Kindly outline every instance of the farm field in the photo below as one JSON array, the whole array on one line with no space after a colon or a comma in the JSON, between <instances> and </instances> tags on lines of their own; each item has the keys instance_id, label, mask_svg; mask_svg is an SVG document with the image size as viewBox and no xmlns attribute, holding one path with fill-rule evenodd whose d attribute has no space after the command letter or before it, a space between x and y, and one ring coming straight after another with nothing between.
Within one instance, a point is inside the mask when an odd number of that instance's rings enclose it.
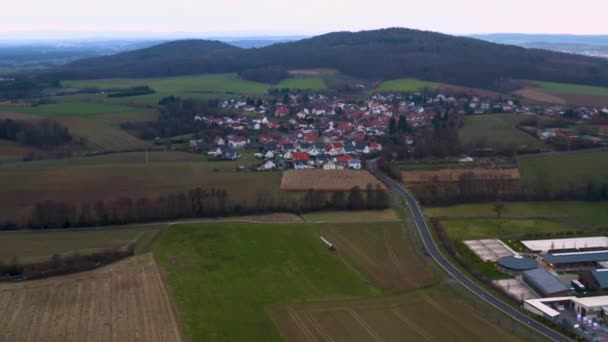
<instances>
[{"instance_id":1,"label":"farm field","mask_svg":"<svg viewBox=\"0 0 608 342\"><path fill-rule=\"evenodd\" d=\"M532 188L536 187L540 184L547 187L549 191L555 192L568 190L571 186L579 188L586 188L589 181L608 182L608 152L604 151L581 151L571 153L551 155L526 157L520 159L520 167L523 185Z\"/></svg>"},{"instance_id":2,"label":"farm field","mask_svg":"<svg viewBox=\"0 0 608 342\"><path fill-rule=\"evenodd\" d=\"M395 212L391 209L387 209L385 210L359 211L342 211L344 212L337 211L321 212L305 213L300 216L307 222L357 222L380 221L398 220L399 219Z\"/></svg>"},{"instance_id":3,"label":"farm field","mask_svg":"<svg viewBox=\"0 0 608 342\"><path fill-rule=\"evenodd\" d=\"M131 258L97 270L43 280L12 284L0 284L0 314L3 318L0 324L0 341L43 341L53 342L76 341L124 341L177 342L182 340L176 315L157 266L149 253Z\"/></svg>"},{"instance_id":4,"label":"farm field","mask_svg":"<svg viewBox=\"0 0 608 342\"><path fill-rule=\"evenodd\" d=\"M297 90L299 89L304 90L325 90L327 87L323 78L319 77L298 77L294 78L289 78L282 81L275 86L276 88L281 89L287 88Z\"/></svg>"},{"instance_id":5,"label":"farm field","mask_svg":"<svg viewBox=\"0 0 608 342\"><path fill-rule=\"evenodd\" d=\"M529 99L535 101L560 104L580 105L593 106L608 106L608 88L602 87L573 84L533 81L528 81L529 86L515 93Z\"/></svg>"},{"instance_id":6,"label":"farm field","mask_svg":"<svg viewBox=\"0 0 608 342\"><path fill-rule=\"evenodd\" d=\"M166 275L189 340L254 341L318 341L327 340L342 341L369 340L402 341L404 336L432 340L483 341L491 334L502 340L518 340L496 322L490 320L446 287L436 284L433 275L412 249L409 234L402 222L386 223L369 222L354 224L240 224L236 223L198 224L171 227L153 249ZM318 237L323 235L335 245L337 251L332 255ZM431 328L438 318L445 323L445 329Z\"/></svg>"},{"instance_id":7,"label":"farm field","mask_svg":"<svg viewBox=\"0 0 608 342\"><path fill-rule=\"evenodd\" d=\"M516 128L516 125L525 117L519 114L487 114L489 115L466 116L465 126L459 130L460 141L465 146L482 143L494 148L508 148L512 147L519 148L543 148L544 144L530 135Z\"/></svg>"},{"instance_id":8,"label":"farm field","mask_svg":"<svg viewBox=\"0 0 608 342\"><path fill-rule=\"evenodd\" d=\"M473 169L445 169L434 171L430 170L414 171L402 171L401 174L404 183L408 184L427 183L436 178L440 182L458 182L458 181L462 175L469 173L473 174L473 180L495 179L520 180L519 169L485 169L475 168Z\"/></svg>"},{"instance_id":9,"label":"farm field","mask_svg":"<svg viewBox=\"0 0 608 342\"><path fill-rule=\"evenodd\" d=\"M22 161L24 156L33 151L37 151L36 149L26 148L28 147L23 147L12 141L0 140L0 164L5 163Z\"/></svg>"},{"instance_id":10,"label":"farm field","mask_svg":"<svg viewBox=\"0 0 608 342\"><path fill-rule=\"evenodd\" d=\"M291 170L284 172L280 186L281 190L294 191L306 191L311 189L325 191L349 191L355 186L359 187L363 192L370 183L375 191L377 185L382 189L387 189L382 183L367 171L343 170L329 170L313 169L311 170Z\"/></svg>"},{"instance_id":11,"label":"farm field","mask_svg":"<svg viewBox=\"0 0 608 342\"><path fill-rule=\"evenodd\" d=\"M548 220L522 219L513 220L501 219L451 219L447 220L442 220L441 222L445 231L450 238L461 241L464 240L470 240L494 238L519 239L528 236L551 234L584 231L584 229L571 226L567 224Z\"/></svg>"},{"instance_id":12,"label":"farm field","mask_svg":"<svg viewBox=\"0 0 608 342\"><path fill-rule=\"evenodd\" d=\"M398 92L413 92L425 89L425 88L434 89L432 90L439 88L440 84L438 83L419 80L418 79L406 78L407 79L402 79L387 81L382 83L375 91L378 92L387 92L391 91Z\"/></svg>"},{"instance_id":13,"label":"farm field","mask_svg":"<svg viewBox=\"0 0 608 342\"><path fill-rule=\"evenodd\" d=\"M327 250L326 246L319 240L318 226L307 224L294 224L288 225L219 223L199 225L184 225L170 228L154 248L154 252L167 278L185 327L185 335L192 341L216 340L221 341L280 341L279 336L272 322L263 309L267 305L309 299L333 299L379 295L380 291L371 286L361 277L344 266L338 258Z\"/></svg>"},{"instance_id":14,"label":"farm field","mask_svg":"<svg viewBox=\"0 0 608 342\"><path fill-rule=\"evenodd\" d=\"M599 226L608 226L608 206L600 202L506 202L502 215L502 219L544 217L548 218L565 219L574 222ZM496 217L493 203L485 203L483 204L469 204L445 207L429 207L424 209L426 215L430 217L466 218L485 217Z\"/></svg>"},{"instance_id":15,"label":"farm field","mask_svg":"<svg viewBox=\"0 0 608 342\"><path fill-rule=\"evenodd\" d=\"M41 105L33 107L32 106L16 105L0 105L0 112L4 111L9 112L28 114L40 117L56 118L65 117L82 117L86 118L106 114L127 113L137 111L137 109L132 107L108 104L94 103L86 103L62 103Z\"/></svg>"},{"instance_id":16,"label":"farm field","mask_svg":"<svg viewBox=\"0 0 608 342\"><path fill-rule=\"evenodd\" d=\"M269 173L237 172L235 169L239 162L180 161L173 162L155 161L158 156L163 156L163 152L151 153L150 163L146 164L143 153L122 154L43 162L10 164L0 168L0 214L3 219L20 218L35 204L43 201L60 199L67 202L76 203L99 200L117 200L121 197L148 197L188 191L199 186L207 187L220 186L228 190L230 202L247 202L254 199L258 190L266 191L271 195L278 195L281 173ZM178 158L189 158L189 155L177 154ZM122 158L129 159L129 162L116 162ZM200 156L192 155L194 159Z\"/></svg>"},{"instance_id":17,"label":"farm field","mask_svg":"<svg viewBox=\"0 0 608 342\"><path fill-rule=\"evenodd\" d=\"M146 85L154 89L157 93L134 97L128 97L117 101L131 100L137 102L148 102L153 103L164 97L172 95L187 98L196 98L200 95L204 95L213 94L216 98L218 94L263 94L270 86L266 84L248 81L241 79L235 74L210 74L212 75L189 76L161 78L125 79L108 79L73 81L64 81L62 86L70 88L90 88L92 87L100 89L121 89Z\"/></svg>"},{"instance_id":18,"label":"farm field","mask_svg":"<svg viewBox=\"0 0 608 342\"><path fill-rule=\"evenodd\" d=\"M85 149L92 151L110 151L134 149L140 149L145 146L145 142L121 129L120 124L124 122L132 122L153 121L158 115L154 110L145 110L129 107L99 104L92 104L87 104L88 108L102 107L96 114L91 114L94 110L82 115L68 115L58 114L56 116L50 112L41 115L30 109L45 107L0 106L0 119L7 118L18 120L38 120L46 117L54 119L65 125L75 137L85 138ZM110 108L121 110L127 108L131 111L123 112L106 112ZM61 105L61 107L70 108L72 104L67 103ZM0 155L3 151L0 148Z\"/></svg>"},{"instance_id":19,"label":"farm field","mask_svg":"<svg viewBox=\"0 0 608 342\"><path fill-rule=\"evenodd\" d=\"M8 263L15 257L18 263L29 263L47 261L54 255L67 255L75 253L84 254L101 252L107 249L125 248L132 244L135 248L136 252L141 251L160 233L160 227L134 227L123 227L96 229L88 229L21 231L0 232L0 262Z\"/></svg>"},{"instance_id":20,"label":"farm field","mask_svg":"<svg viewBox=\"0 0 608 342\"><path fill-rule=\"evenodd\" d=\"M519 341L524 339L515 336L456 296L447 289L438 289L426 290L395 296L385 297L381 299L364 299L302 303L273 307L270 311L272 316L285 340L297 342L318 341L334 341L339 342L362 341L484 341L492 340L499 341Z\"/></svg>"}]
</instances>

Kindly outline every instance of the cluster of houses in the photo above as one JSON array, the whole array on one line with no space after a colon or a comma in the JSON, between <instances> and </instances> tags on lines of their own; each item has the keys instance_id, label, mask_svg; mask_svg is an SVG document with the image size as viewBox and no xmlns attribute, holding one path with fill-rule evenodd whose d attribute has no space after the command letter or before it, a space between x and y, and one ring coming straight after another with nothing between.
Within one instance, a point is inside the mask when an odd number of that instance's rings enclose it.
<instances>
[{"instance_id":1,"label":"cluster of houses","mask_svg":"<svg viewBox=\"0 0 608 342\"><path fill-rule=\"evenodd\" d=\"M269 143L263 146L255 156L263 161L258 170L287 169L285 168L304 169L321 168L327 170L353 169L358 170L362 168L361 156L381 151L381 145L375 142L369 143L350 141L326 143L322 142L309 143L305 142L298 142L294 143L288 140L283 140L276 143Z\"/></svg>"}]
</instances>

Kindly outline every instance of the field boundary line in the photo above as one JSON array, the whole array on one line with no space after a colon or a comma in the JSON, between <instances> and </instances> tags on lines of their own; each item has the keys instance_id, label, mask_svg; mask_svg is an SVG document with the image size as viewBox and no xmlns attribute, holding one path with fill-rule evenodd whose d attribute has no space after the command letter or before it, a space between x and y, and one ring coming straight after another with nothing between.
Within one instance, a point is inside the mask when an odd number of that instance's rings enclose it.
<instances>
[{"instance_id":1,"label":"field boundary line","mask_svg":"<svg viewBox=\"0 0 608 342\"><path fill-rule=\"evenodd\" d=\"M395 315L404 323L412 328L422 336L425 340L433 342L439 342L439 341L429 334L423 329L418 325L412 321L406 316L401 312L399 311L398 306L394 305L391 306L391 311Z\"/></svg>"},{"instance_id":2,"label":"field boundary line","mask_svg":"<svg viewBox=\"0 0 608 342\"><path fill-rule=\"evenodd\" d=\"M310 331L302 321L297 314L294 309L290 306L288 308L288 312L290 316L304 335L307 341L313 342L317 341L313 334Z\"/></svg>"},{"instance_id":3,"label":"field boundary line","mask_svg":"<svg viewBox=\"0 0 608 342\"><path fill-rule=\"evenodd\" d=\"M178 341L185 341L185 337L183 333L185 327L183 323L182 319L176 306L173 293L167 288L167 280L159 264L151 253L148 253L148 259L154 266L156 271L156 275L159 279L160 286L162 291L165 295L165 300L171 309L174 322L174 326L178 328L176 330Z\"/></svg>"}]
</instances>

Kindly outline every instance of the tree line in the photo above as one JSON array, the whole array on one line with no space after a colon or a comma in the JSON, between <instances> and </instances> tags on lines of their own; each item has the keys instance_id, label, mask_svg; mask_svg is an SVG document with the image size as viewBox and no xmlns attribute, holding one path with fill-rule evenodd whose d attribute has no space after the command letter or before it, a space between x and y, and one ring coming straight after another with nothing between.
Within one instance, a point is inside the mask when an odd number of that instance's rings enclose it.
<instances>
[{"instance_id":1,"label":"tree line","mask_svg":"<svg viewBox=\"0 0 608 342\"><path fill-rule=\"evenodd\" d=\"M122 197L117 200L100 200L75 203L53 200L44 201L36 204L27 218L23 223L11 222L0 222L0 230L9 230L25 228L38 229L68 228L113 225L191 218L203 218L245 215L272 212L300 213L325 210L348 210L385 209L389 207L389 195L385 190L373 187L370 183L364 190L356 186L349 191L326 192L311 189L300 195L289 194L284 197L278 198L271 192L264 190L257 190L254 196L246 201L235 199L226 189L213 187L208 188L198 187L187 192L155 197L143 197L135 199L130 197Z\"/></svg>"},{"instance_id":2,"label":"tree line","mask_svg":"<svg viewBox=\"0 0 608 342\"><path fill-rule=\"evenodd\" d=\"M35 147L45 149L53 148L59 146L70 144L76 142L68 128L56 121L47 119L35 122L7 119L0 119L0 139L9 140L14 141L22 145Z\"/></svg>"},{"instance_id":3,"label":"tree line","mask_svg":"<svg viewBox=\"0 0 608 342\"><path fill-rule=\"evenodd\" d=\"M78 253L66 256L62 256L58 254L53 255L50 260L34 263L29 263L21 264L17 258L13 258L10 263L4 263L0 261L0 281L17 280L31 280L63 275L71 273L80 272L94 269L123 259L133 255L135 251L131 245L126 248L109 249L105 251L96 253L83 255Z\"/></svg>"}]
</instances>

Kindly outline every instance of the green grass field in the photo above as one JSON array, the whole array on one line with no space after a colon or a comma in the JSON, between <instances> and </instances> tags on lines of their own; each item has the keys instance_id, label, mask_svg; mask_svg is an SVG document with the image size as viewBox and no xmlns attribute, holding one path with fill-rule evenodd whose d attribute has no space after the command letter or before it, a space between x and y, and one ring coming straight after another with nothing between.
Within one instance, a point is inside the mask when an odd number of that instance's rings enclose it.
<instances>
[{"instance_id":1,"label":"green grass field","mask_svg":"<svg viewBox=\"0 0 608 342\"><path fill-rule=\"evenodd\" d=\"M267 305L314 299L335 299L359 296L372 296L380 293L360 276L343 265L339 258L333 255L319 239L316 226L305 224L283 225L241 224L208 224L179 226L169 229L154 249L154 254L167 278L184 326L187 338L192 341L281 341L280 336L265 309Z\"/></svg>"},{"instance_id":2,"label":"green grass field","mask_svg":"<svg viewBox=\"0 0 608 342\"><path fill-rule=\"evenodd\" d=\"M608 152L604 151L595 151L593 152L579 152L568 154L563 154L552 156L543 156L522 158L520 162L520 170L523 184L530 188L537 187L539 183L546 184L550 191L555 192L562 190L567 190L572 186L578 188L585 188L590 181L595 181L603 183L608 182Z\"/></svg>"},{"instance_id":3,"label":"green grass field","mask_svg":"<svg viewBox=\"0 0 608 342\"><path fill-rule=\"evenodd\" d=\"M551 234L582 231L582 229L573 227L569 225L547 220L530 220L524 219L518 220L496 219L451 219L442 221L443 227L450 238L461 241L466 240L485 239L498 238L519 240L524 237L541 236Z\"/></svg>"},{"instance_id":4,"label":"green grass field","mask_svg":"<svg viewBox=\"0 0 608 342\"><path fill-rule=\"evenodd\" d=\"M154 89L157 93L142 96L122 98L113 100L118 102L131 101L136 104L153 103L166 96L173 95L188 98L204 98L217 97L222 94L262 94L270 87L266 84L248 81L241 79L235 74L210 74L212 75L189 76L162 78L120 79L107 79L75 81L64 81L62 86L70 88L82 88L95 87L101 89L131 88L130 87L146 85Z\"/></svg>"},{"instance_id":5,"label":"green grass field","mask_svg":"<svg viewBox=\"0 0 608 342\"><path fill-rule=\"evenodd\" d=\"M507 202L501 217L505 219L514 218L527 218L540 217L560 219L564 219L574 222L599 226L608 226L608 207L605 203L597 202ZM493 203L485 203L483 204L469 204L445 207L435 207L425 208L425 214L430 217L470 218L479 217L496 217Z\"/></svg>"},{"instance_id":6,"label":"green grass field","mask_svg":"<svg viewBox=\"0 0 608 342\"><path fill-rule=\"evenodd\" d=\"M132 107L108 104L94 103L86 103L62 103L43 105L34 107L28 106L6 105L0 105L0 113L1 111L20 113L33 115L41 117L55 118L68 117L88 117L107 114L126 113L135 111L138 109Z\"/></svg>"},{"instance_id":7,"label":"green grass field","mask_svg":"<svg viewBox=\"0 0 608 342\"><path fill-rule=\"evenodd\" d=\"M0 232L0 262L9 263L15 256L18 263L25 263L45 261L50 259L54 254L69 255L77 252L81 254L100 252L112 248L124 248L131 244L135 246L137 252L145 250L151 242L160 231L160 227L135 227L124 227L97 229L84 229L37 231L20 231Z\"/></svg>"},{"instance_id":8,"label":"green grass field","mask_svg":"<svg viewBox=\"0 0 608 342\"><path fill-rule=\"evenodd\" d=\"M466 116L465 126L459 131L460 141L465 146L473 144L482 143L494 148L517 147L530 147L535 148L543 146L543 143L530 135L523 132L516 128L516 125L524 118L520 115L516 114L489 114L491 115Z\"/></svg>"},{"instance_id":9,"label":"green grass field","mask_svg":"<svg viewBox=\"0 0 608 342\"><path fill-rule=\"evenodd\" d=\"M550 92L561 93L573 93L595 95L603 95L608 96L608 87L602 87L583 85L563 83L544 82L538 81L529 81L534 85L543 89Z\"/></svg>"},{"instance_id":10,"label":"green grass field","mask_svg":"<svg viewBox=\"0 0 608 342\"><path fill-rule=\"evenodd\" d=\"M277 84L275 87L280 89L287 88L297 90L316 90L318 91L327 89L325 82L322 77L296 77L286 79Z\"/></svg>"},{"instance_id":11,"label":"green grass field","mask_svg":"<svg viewBox=\"0 0 608 342\"><path fill-rule=\"evenodd\" d=\"M423 90L424 88L435 89L439 88L440 84L439 83L419 80L417 79L407 78L405 79L400 79L383 82L376 90L376 92L386 92L390 91L401 92L413 92Z\"/></svg>"}]
</instances>

